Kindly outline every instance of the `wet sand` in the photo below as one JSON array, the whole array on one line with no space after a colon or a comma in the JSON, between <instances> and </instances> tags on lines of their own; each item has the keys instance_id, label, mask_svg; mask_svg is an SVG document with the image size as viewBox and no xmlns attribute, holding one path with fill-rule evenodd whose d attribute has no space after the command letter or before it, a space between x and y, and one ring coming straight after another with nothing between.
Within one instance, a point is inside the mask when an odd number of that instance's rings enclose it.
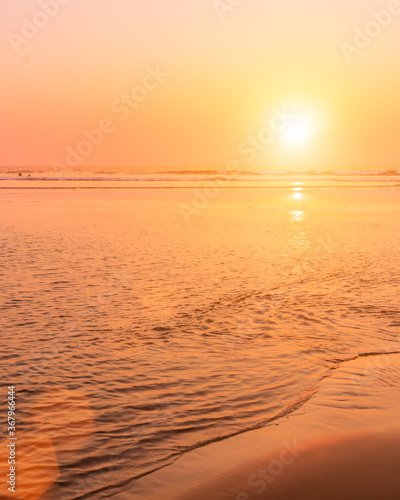
<instances>
[{"instance_id":1,"label":"wet sand","mask_svg":"<svg viewBox=\"0 0 400 500\"><path fill-rule=\"evenodd\" d=\"M394 500L400 496L400 427L399 422L400 410L398 382L400 365L400 354L384 354L384 363L381 356L365 356L343 363L324 380L318 393L288 417L259 430L251 431L195 450L187 454L168 467L136 481L130 489L113 497L117 500L129 500L133 499L154 500L161 498L168 500L227 500L346 499L375 499Z\"/></svg>"},{"instance_id":2,"label":"wet sand","mask_svg":"<svg viewBox=\"0 0 400 500\"><path fill-rule=\"evenodd\" d=\"M333 436L305 443L291 458L288 452L286 460L294 459L293 464L289 464L287 472L283 476L275 479L273 473L277 474L283 467L281 454L264 458L274 465L270 470L260 468L260 460L250 462L212 482L203 485L177 497L180 500L198 500L208 498L221 500L226 499L249 500L253 498L277 500L296 499L302 500L319 499L395 499L400 497L400 478L398 472L400 464L399 448L400 444L400 432L365 432Z\"/></svg>"}]
</instances>

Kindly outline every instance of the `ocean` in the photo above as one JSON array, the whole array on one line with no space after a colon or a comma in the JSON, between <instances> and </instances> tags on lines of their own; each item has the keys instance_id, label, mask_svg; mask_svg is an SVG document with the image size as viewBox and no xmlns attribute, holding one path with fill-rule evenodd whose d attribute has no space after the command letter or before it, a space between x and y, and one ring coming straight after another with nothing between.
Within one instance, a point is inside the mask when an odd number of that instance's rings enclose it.
<instances>
[{"instance_id":1,"label":"ocean","mask_svg":"<svg viewBox=\"0 0 400 500\"><path fill-rule=\"evenodd\" d=\"M175 167L108 167L70 167L66 166L42 167L0 167L0 181L3 188L16 185L20 187L72 187L76 186L89 187L88 183L92 183L91 187L156 187L197 187L200 183L219 183L223 187L238 187L243 186L250 187L269 186L274 187L284 185L289 181L304 180L316 185L327 182L334 182L338 185L344 185L349 182L356 183L390 183L400 181L400 168L384 168L368 169L361 167L349 169L342 169L338 168L326 169L268 170L260 168L245 169L233 164L224 168L199 167L195 168Z\"/></svg>"},{"instance_id":2,"label":"ocean","mask_svg":"<svg viewBox=\"0 0 400 500\"><path fill-rule=\"evenodd\" d=\"M399 216L400 170L237 172L220 170L70 169L66 171L26 168L3 168L0 174L1 318L1 375L6 385L16 386L18 432L30 442L25 459L34 461L38 450L47 450L46 457L52 456L51 474L36 480L43 485L43 500L58 499L71 500L108 498L139 478L172 463L189 450L283 419L308 403L318 392L321 384L344 361L361 356L400 351ZM6 390L0 410L5 414Z\"/></svg>"}]
</instances>

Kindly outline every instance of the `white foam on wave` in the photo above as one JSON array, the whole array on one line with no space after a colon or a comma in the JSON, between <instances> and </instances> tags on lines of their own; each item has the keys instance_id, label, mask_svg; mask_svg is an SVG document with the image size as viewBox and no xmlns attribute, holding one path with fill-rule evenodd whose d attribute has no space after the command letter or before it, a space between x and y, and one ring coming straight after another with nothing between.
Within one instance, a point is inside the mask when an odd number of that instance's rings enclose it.
<instances>
[{"instance_id":1,"label":"white foam on wave","mask_svg":"<svg viewBox=\"0 0 400 500\"><path fill-rule=\"evenodd\" d=\"M292 171L285 170L277 171L223 171L219 170L195 171L186 170L181 172L177 171L154 173L136 173L129 175L121 175L109 173L89 174L81 172L63 171L39 172L25 172L21 175L10 171L0 177L0 181L57 181L90 182L183 182L210 181L273 182L302 177L309 181L320 180L346 180L357 183L361 177L363 182L374 181L382 181L386 182L397 181L400 174L400 170L350 171L346 170L340 171L318 171L314 170Z\"/></svg>"}]
</instances>

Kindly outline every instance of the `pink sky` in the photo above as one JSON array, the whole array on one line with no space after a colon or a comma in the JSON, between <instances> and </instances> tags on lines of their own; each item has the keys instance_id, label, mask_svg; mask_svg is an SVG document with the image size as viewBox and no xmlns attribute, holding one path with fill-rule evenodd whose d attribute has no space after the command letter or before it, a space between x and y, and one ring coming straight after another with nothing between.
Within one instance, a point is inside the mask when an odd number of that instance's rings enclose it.
<instances>
[{"instance_id":1,"label":"pink sky","mask_svg":"<svg viewBox=\"0 0 400 500\"><path fill-rule=\"evenodd\" d=\"M96 129L106 120L110 128L82 161L83 166L141 165L216 166L240 158L250 166L268 167L305 165L366 166L399 166L400 89L400 1L340 0L333 2L286 0L274 3L263 0L245 0L237 7L229 7L229 0L225 0L226 11L217 12L214 0L112 0L62 0L22 0L15 2L3 2L0 7L2 76L1 83L1 166L50 165L56 162L65 163L68 147L75 149L85 137L85 131ZM268 125L277 109L287 109L311 125L311 135L303 145L291 145L278 137L251 162L238 153L238 148ZM361 41L366 47L357 47L354 41L357 27L372 34ZM131 108L123 108L121 101L133 88L135 97ZM27 20L34 23L34 33L28 40L22 31ZM383 10L393 14L381 13L379 25L374 13ZM43 13L46 9L53 14L47 21Z\"/></svg>"}]
</instances>

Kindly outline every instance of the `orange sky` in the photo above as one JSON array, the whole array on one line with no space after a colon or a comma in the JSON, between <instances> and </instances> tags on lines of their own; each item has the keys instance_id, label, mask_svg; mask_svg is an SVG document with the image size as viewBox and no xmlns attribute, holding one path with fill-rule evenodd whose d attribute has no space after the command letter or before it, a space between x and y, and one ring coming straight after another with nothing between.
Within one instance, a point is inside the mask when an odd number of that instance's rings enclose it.
<instances>
[{"instance_id":1,"label":"orange sky","mask_svg":"<svg viewBox=\"0 0 400 500\"><path fill-rule=\"evenodd\" d=\"M0 8L2 77L0 81L1 121L1 166L67 164L67 151L82 149L81 166L219 166L233 159L248 167L271 168L293 166L398 166L400 154L399 136L400 126L400 1L340 0L333 2L286 0L274 3L263 0L244 0L235 7L229 7L230 0L149 0L145 2L137 0L20 0L16 2L2 2ZM291 144L285 140L285 133L278 133L253 156L240 153L244 144L268 127L275 112L287 109L301 123L309 122L311 131L305 143ZM88 155L81 142L87 140L84 132L99 128L100 122L107 123L109 133L96 134ZM121 104L127 93L131 108ZM355 37L357 28L370 34Z\"/></svg>"}]
</instances>

